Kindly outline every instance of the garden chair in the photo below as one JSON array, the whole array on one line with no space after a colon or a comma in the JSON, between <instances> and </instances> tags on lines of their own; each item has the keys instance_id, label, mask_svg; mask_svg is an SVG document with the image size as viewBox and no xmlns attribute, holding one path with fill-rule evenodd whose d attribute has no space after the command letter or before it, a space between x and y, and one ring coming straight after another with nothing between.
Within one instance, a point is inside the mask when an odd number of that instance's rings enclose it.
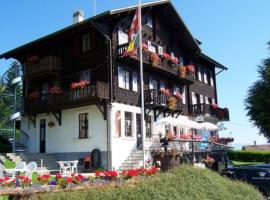
<instances>
[{"instance_id":1,"label":"garden chair","mask_svg":"<svg viewBox=\"0 0 270 200\"><path fill-rule=\"evenodd\" d=\"M12 178L14 179L15 178L17 173L19 173L18 169L19 171L20 169L22 173L23 172L25 171L26 163L27 162L20 162L18 163L17 163L15 168L13 169L6 169L7 172L11 174L12 174Z\"/></svg>"},{"instance_id":2,"label":"garden chair","mask_svg":"<svg viewBox=\"0 0 270 200\"><path fill-rule=\"evenodd\" d=\"M72 161L72 164L71 169L72 173L77 173L78 171L77 167L78 165L78 160L74 160L76 161Z\"/></svg>"},{"instance_id":3,"label":"garden chair","mask_svg":"<svg viewBox=\"0 0 270 200\"><path fill-rule=\"evenodd\" d=\"M37 167L37 163L35 162L30 162L25 168L25 169L26 174L24 175L30 179L32 179L33 172L36 171Z\"/></svg>"},{"instance_id":4,"label":"garden chair","mask_svg":"<svg viewBox=\"0 0 270 200\"><path fill-rule=\"evenodd\" d=\"M0 163L0 179L4 178L4 174L5 170L4 166Z\"/></svg>"},{"instance_id":5,"label":"garden chair","mask_svg":"<svg viewBox=\"0 0 270 200\"><path fill-rule=\"evenodd\" d=\"M60 174L64 174L65 176L69 171L70 173L71 168L70 163L67 163L63 161L60 161L58 162L60 166Z\"/></svg>"}]
</instances>

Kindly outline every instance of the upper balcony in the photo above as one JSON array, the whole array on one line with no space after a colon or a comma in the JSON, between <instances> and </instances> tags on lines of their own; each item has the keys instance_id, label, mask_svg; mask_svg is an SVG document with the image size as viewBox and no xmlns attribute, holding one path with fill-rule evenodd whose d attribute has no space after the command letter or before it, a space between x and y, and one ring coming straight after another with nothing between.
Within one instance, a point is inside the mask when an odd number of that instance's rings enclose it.
<instances>
[{"instance_id":1,"label":"upper balcony","mask_svg":"<svg viewBox=\"0 0 270 200\"><path fill-rule=\"evenodd\" d=\"M144 70L149 72L153 72L160 75L165 76L169 78L173 78L177 81L183 84L192 84L194 79L189 73L185 73L185 76L181 75L179 68L179 64L174 64L170 59L166 59L156 54L154 54L146 50L143 50L143 58ZM132 54L125 54L129 44L128 43L124 44L123 44L116 47L116 58L128 64L134 65L138 65L139 67L139 55L138 53Z\"/></svg>"},{"instance_id":2,"label":"upper balcony","mask_svg":"<svg viewBox=\"0 0 270 200\"><path fill-rule=\"evenodd\" d=\"M228 108L222 108L215 106L202 103L204 104L199 104L191 105L190 108L190 114L193 115L204 115L209 114L213 117L215 117L220 121L229 121L229 112Z\"/></svg>"},{"instance_id":3,"label":"upper balcony","mask_svg":"<svg viewBox=\"0 0 270 200\"><path fill-rule=\"evenodd\" d=\"M171 95L165 94L159 91L160 90L150 89L152 90L147 90L144 92L145 96L145 104L146 108L152 109L154 110L165 111L171 113L181 113L182 111L182 101L181 97L177 97L176 95Z\"/></svg>"},{"instance_id":4,"label":"upper balcony","mask_svg":"<svg viewBox=\"0 0 270 200\"><path fill-rule=\"evenodd\" d=\"M59 73L62 67L62 63L61 59L55 56L48 56L41 58L37 57L33 57L27 61L27 62L25 65L25 77L30 78L39 78L44 76L48 76L55 75Z\"/></svg>"},{"instance_id":5,"label":"upper balcony","mask_svg":"<svg viewBox=\"0 0 270 200\"><path fill-rule=\"evenodd\" d=\"M27 114L35 114L54 111L59 110L82 106L100 103L101 100L109 100L109 84L101 82L97 82L97 83L92 85L88 85L84 87L75 89L68 89L64 91L60 91L55 93L51 93L39 95L38 93L29 97L25 99L25 103L24 107Z\"/></svg>"}]
</instances>

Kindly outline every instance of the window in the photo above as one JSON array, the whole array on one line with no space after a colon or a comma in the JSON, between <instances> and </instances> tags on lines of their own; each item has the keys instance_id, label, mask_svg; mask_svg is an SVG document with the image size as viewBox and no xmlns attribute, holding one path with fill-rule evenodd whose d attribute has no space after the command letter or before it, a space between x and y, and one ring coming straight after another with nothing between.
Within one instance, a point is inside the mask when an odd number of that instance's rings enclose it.
<instances>
[{"instance_id":1,"label":"window","mask_svg":"<svg viewBox=\"0 0 270 200\"><path fill-rule=\"evenodd\" d=\"M199 65L197 71L198 80L201 81L202 81L201 67Z\"/></svg>"},{"instance_id":2,"label":"window","mask_svg":"<svg viewBox=\"0 0 270 200\"><path fill-rule=\"evenodd\" d=\"M203 104L204 102L204 96L202 95L200 95L200 104Z\"/></svg>"},{"instance_id":3,"label":"window","mask_svg":"<svg viewBox=\"0 0 270 200\"><path fill-rule=\"evenodd\" d=\"M210 73L210 85L214 87L214 84L213 73Z\"/></svg>"},{"instance_id":4,"label":"window","mask_svg":"<svg viewBox=\"0 0 270 200\"><path fill-rule=\"evenodd\" d=\"M165 82L161 80L160 81L160 89L165 89Z\"/></svg>"},{"instance_id":5,"label":"window","mask_svg":"<svg viewBox=\"0 0 270 200\"><path fill-rule=\"evenodd\" d=\"M151 41L147 41L148 49L149 51L153 53L157 53L157 47L152 45Z\"/></svg>"},{"instance_id":6,"label":"window","mask_svg":"<svg viewBox=\"0 0 270 200\"><path fill-rule=\"evenodd\" d=\"M152 124L151 123L151 116L149 115L147 115L145 121L146 119L146 138L151 138L152 134L151 129Z\"/></svg>"},{"instance_id":7,"label":"window","mask_svg":"<svg viewBox=\"0 0 270 200\"><path fill-rule=\"evenodd\" d=\"M85 80L90 81L90 70L83 70L85 71L81 71L80 74L80 80Z\"/></svg>"},{"instance_id":8,"label":"window","mask_svg":"<svg viewBox=\"0 0 270 200\"><path fill-rule=\"evenodd\" d=\"M91 49L90 38L91 38L90 33L85 33L87 34L83 34L82 37L82 52L85 52Z\"/></svg>"},{"instance_id":9,"label":"window","mask_svg":"<svg viewBox=\"0 0 270 200\"><path fill-rule=\"evenodd\" d=\"M150 91L152 89L158 90L158 82L155 78L154 80L150 75L149 82L149 87Z\"/></svg>"},{"instance_id":10,"label":"window","mask_svg":"<svg viewBox=\"0 0 270 200\"><path fill-rule=\"evenodd\" d=\"M137 72L133 72L132 75L132 89L134 92L138 92L138 76Z\"/></svg>"},{"instance_id":11,"label":"window","mask_svg":"<svg viewBox=\"0 0 270 200\"><path fill-rule=\"evenodd\" d=\"M153 28L153 17L150 15L148 15L147 18L147 26L151 28Z\"/></svg>"},{"instance_id":12,"label":"window","mask_svg":"<svg viewBox=\"0 0 270 200\"><path fill-rule=\"evenodd\" d=\"M158 54L161 55L163 54L163 47L159 46L158 47Z\"/></svg>"},{"instance_id":13,"label":"window","mask_svg":"<svg viewBox=\"0 0 270 200\"><path fill-rule=\"evenodd\" d=\"M183 86L182 91L182 103L185 104L186 104L186 86Z\"/></svg>"},{"instance_id":14,"label":"window","mask_svg":"<svg viewBox=\"0 0 270 200\"><path fill-rule=\"evenodd\" d=\"M128 43L128 34L127 33L123 31L122 27L118 27L118 45L120 45Z\"/></svg>"},{"instance_id":15,"label":"window","mask_svg":"<svg viewBox=\"0 0 270 200\"><path fill-rule=\"evenodd\" d=\"M197 100L196 95L193 91L191 94L193 95L191 95L192 97L192 105L196 105L197 104Z\"/></svg>"},{"instance_id":16,"label":"window","mask_svg":"<svg viewBox=\"0 0 270 200\"><path fill-rule=\"evenodd\" d=\"M117 137L121 137L121 111L116 111L115 114L115 136Z\"/></svg>"},{"instance_id":17,"label":"window","mask_svg":"<svg viewBox=\"0 0 270 200\"><path fill-rule=\"evenodd\" d=\"M176 86L174 86L173 89L174 96L175 95L178 93L180 93L180 88Z\"/></svg>"},{"instance_id":18,"label":"window","mask_svg":"<svg viewBox=\"0 0 270 200\"><path fill-rule=\"evenodd\" d=\"M79 139L89 138L88 137L88 113L83 113L79 114Z\"/></svg>"},{"instance_id":19,"label":"window","mask_svg":"<svg viewBox=\"0 0 270 200\"><path fill-rule=\"evenodd\" d=\"M125 136L128 137L132 137L132 113L130 112L125 112Z\"/></svg>"},{"instance_id":20,"label":"window","mask_svg":"<svg viewBox=\"0 0 270 200\"><path fill-rule=\"evenodd\" d=\"M208 79L207 72L208 71L204 70L204 83L207 84L208 84Z\"/></svg>"},{"instance_id":21,"label":"window","mask_svg":"<svg viewBox=\"0 0 270 200\"><path fill-rule=\"evenodd\" d=\"M130 90L130 72L126 70L121 67L118 67L118 86L121 88L125 89Z\"/></svg>"},{"instance_id":22,"label":"window","mask_svg":"<svg viewBox=\"0 0 270 200\"><path fill-rule=\"evenodd\" d=\"M205 96L205 104L209 104L209 98Z\"/></svg>"},{"instance_id":23,"label":"window","mask_svg":"<svg viewBox=\"0 0 270 200\"><path fill-rule=\"evenodd\" d=\"M180 66L184 66L184 58L183 57L179 57L179 62Z\"/></svg>"}]
</instances>

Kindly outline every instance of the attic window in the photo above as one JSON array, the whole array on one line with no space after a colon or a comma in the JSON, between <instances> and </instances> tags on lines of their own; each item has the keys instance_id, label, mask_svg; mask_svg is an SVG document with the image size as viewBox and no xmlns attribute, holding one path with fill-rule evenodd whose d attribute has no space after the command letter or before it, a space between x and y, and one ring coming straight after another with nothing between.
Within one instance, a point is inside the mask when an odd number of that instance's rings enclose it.
<instances>
[{"instance_id":1,"label":"attic window","mask_svg":"<svg viewBox=\"0 0 270 200\"><path fill-rule=\"evenodd\" d=\"M82 52L86 52L94 48L95 48L95 33L93 30L89 32L82 35Z\"/></svg>"}]
</instances>

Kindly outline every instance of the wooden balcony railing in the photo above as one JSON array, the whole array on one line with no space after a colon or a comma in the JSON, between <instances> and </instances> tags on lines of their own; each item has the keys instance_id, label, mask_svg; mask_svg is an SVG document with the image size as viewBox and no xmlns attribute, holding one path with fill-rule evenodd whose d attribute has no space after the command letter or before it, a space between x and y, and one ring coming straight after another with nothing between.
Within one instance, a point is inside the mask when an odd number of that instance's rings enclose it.
<instances>
[{"instance_id":1,"label":"wooden balcony railing","mask_svg":"<svg viewBox=\"0 0 270 200\"><path fill-rule=\"evenodd\" d=\"M94 85L89 85L83 88L79 89L65 90L63 93L59 94L44 94L39 97L40 98L28 99L30 98L25 99L25 112L28 113L39 113L46 112L68 108L76 107L86 105L94 104L99 102L100 100L105 99L109 99L109 85L106 83L100 82L98 82Z\"/></svg>"},{"instance_id":2,"label":"wooden balcony railing","mask_svg":"<svg viewBox=\"0 0 270 200\"><path fill-rule=\"evenodd\" d=\"M163 94L159 92L161 91L152 89L150 90L146 90L145 93L145 105L148 107L155 108L159 108L169 110L171 109L169 108L168 105L169 96ZM171 111L182 111L182 101L181 99L179 100L178 98L175 109Z\"/></svg>"},{"instance_id":3,"label":"wooden balcony railing","mask_svg":"<svg viewBox=\"0 0 270 200\"><path fill-rule=\"evenodd\" d=\"M153 69L159 70L164 72L164 71L172 74L176 76L178 76L178 66L171 63L165 60L161 59L160 65L156 66L152 65L150 62L149 58L151 54L151 52L144 52L143 50L143 60L145 67L150 67ZM115 54L116 58L120 59L125 60L128 62L135 62L139 63L139 54L128 55L124 55L124 54L128 47L128 43L124 44L123 44L116 47L116 52Z\"/></svg>"},{"instance_id":4,"label":"wooden balcony railing","mask_svg":"<svg viewBox=\"0 0 270 200\"><path fill-rule=\"evenodd\" d=\"M39 58L41 59L37 61L32 63L26 63L25 66L25 75L26 77L38 75L42 75L54 73L58 73L61 69L62 67L62 63L61 59L55 56L46 56L48 57Z\"/></svg>"},{"instance_id":5,"label":"wooden balcony railing","mask_svg":"<svg viewBox=\"0 0 270 200\"><path fill-rule=\"evenodd\" d=\"M211 105L202 103L204 104L199 104L191 105L190 108L190 114L193 115L202 115L209 114L214 117L218 118L219 121L229 121L229 110L226 108L222 108L216 107L218 108L213 108Z\"/></svg>"}]
</instances>

